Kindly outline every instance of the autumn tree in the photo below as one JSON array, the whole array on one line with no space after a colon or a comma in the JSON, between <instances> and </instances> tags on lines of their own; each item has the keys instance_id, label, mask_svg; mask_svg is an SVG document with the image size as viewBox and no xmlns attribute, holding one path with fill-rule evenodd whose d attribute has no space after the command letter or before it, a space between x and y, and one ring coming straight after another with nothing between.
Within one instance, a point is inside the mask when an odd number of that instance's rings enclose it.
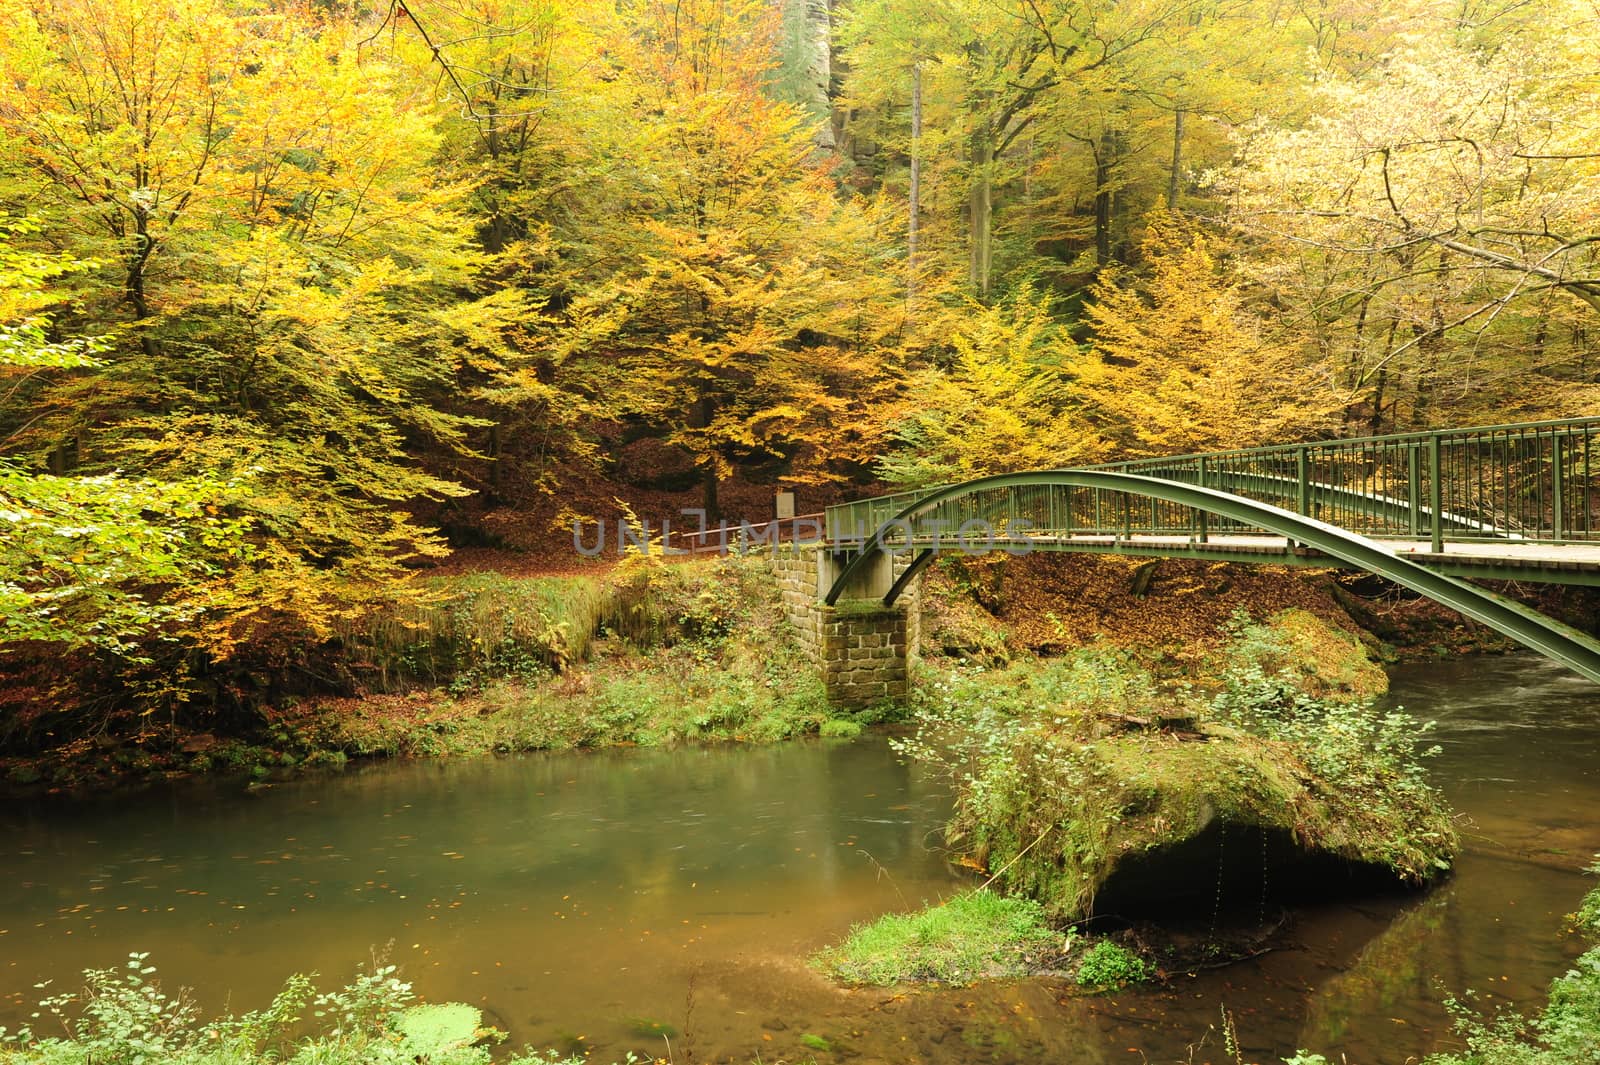
<instances>
[{"instance_id":1,"label":"autumn tree","mask_svg":"<svg viewBox=\"0 0 1600 1065\"><path fill-rule=\"evenodd\" d=\"M773 53L774 9L763 3L687 0L669 7L649 2L630 9L624 34L610 45L616 69L591 101L591 120L609 159L610 173L591 188L592 204L556 231L566 260L556 264L565 307L548 335L564 381L608 416L654 427L665 441L688 454L701 475L706 512L719 513L718 484L738 462L780 458L796 482L839 476L836 459L871 457L874 428L864 415L893 369L895 337L904 317L897 268L872 207L842 193L814 150L812 120L796 106L773 100L763 89Z\"/></svg>"},{"instance_id":2,"label":"autumn tree","mask_svg":"<svg viewBox=\"0 0 1600 1065\"><path fill-rule=\"evenodd\" d=\"M1594 205L1600 192L1600 160L1591 129L1600 86L1594 77L1600 24L1584 5L1555 4L1531 22L1439 19L1441 31L1425 39L1403 38L1365 70L1323 78L1314 95L1315 112L1303 126L1276 125L1251 132L1241 141L1244 163L1231 172L1231 222L1253 238L1250 273L1337 364L1354 398L1348 416L1365 430L1507 416L1507 397L1522 416L1568 412L1585 375L1589 335L1600 307L1600 237Z\"/></svg>"},{"instance_id":3,"label":"autumn tree","mask_svg":"<svg viewBox=\"0 0 1600 1065\"><path fill-rule=\"evenodd\" d=\"M0 655L19 644L45 645L54 654L64 649L91 648L121 656L139 654L139 642L169 623L193 620L207 608L214 580L245 551L240 523L222 512L240 489L205 477L162 482L116 475L73 477L33 472L14 460L0 457ZM0 226L0 383L13 390L34 376L93 367L110 339L53 335L52 310L60 302L59 279L92 267L92 263L17 249L13 241L36 227L24 220Z\"/></svg>"},{"instance_id":4,"label":"autumn tree","mask_svg":"<svg viewBox=\"0 0 1600 1065\"><path fill-rule=\"evenodd\" d=\"M468 359L493 357L499 328L522 311L518 295L486 286L462 187L436 179L431 162L440 144L435 95L369 42L370 28L292 7L265 14L225 0L65 0L46 6L5 6L0 68L9 90L0 114L0 154L7 200L38 211L38 241L104 264L79 279L75 294L84 314L111 325L117 337L94 366L37 378L6 395L7 450L20 457L64 456L57 465L93 475L120 469L170 484L200 473L244 488L232 505L251 530L254 552L232 575L207 640L220 654L251 624L285 616L316 633L400 576L405 558L441 550L405 507L463 491L414 460L420 444L443 452L462 447L473 418L454 405L457 369Z\"/></svg>"},{"instance_id":5,"label":"autumn tree","mask_svg":"<svg viewBox=\"0 0 1600 1065\"><path fill-rule=\"evenodd\" d=\"M952 353L947 365L929 367L914 378L892 437L896 446L879 462L880 477L896 486L915 487L957 482L1003 472L1074 465L1093 460L1098 442L1071 396L1062 371L1075 347L1053 318L1045 296L1025 288L1015 296L989 307L974 303L950 317Z\"/></svg>"},{"instance_id":6,"label":"autumn tree","mask_svg":"<svg viewBox=\"0 0 1600 1065\"><path fill-rule=\"evenodd\" d=\"M1094 330L1094 344L1071 365L1074 393L1117 455L1173 454L1251 446L1301 437L1324 424L1331 394L1297 362L1295 348L1270 339L1241 309L1238 285L1226 278L1214 252L1215 243L1193 225L1162 211L1151 217L1142 246L1143 274L1124 272L1104 275L1093 287L1084 314Z\"/></svg>"},{"instance_id":7,"label":"autumn tree","mask_svg":"<svg viewBox=\"0 0 1600 1065\"><path fill-rule=\"evenodd\" d=\"M1041 136L1047 152L1056 147L1041 122L1056 101L1078 89L1092 96L1116 81L1116 66L1166 33L1191 5L1188 0L1151 0L1114 4L1063 2L995 4L948 0L933 4L910 4L902 0L868 0L853 9L844 40L849 50L851 75L845 89L852 105L873 109L861 128L898 147L907 144L904 102L915 80L928 104L926 153L935 158L932 174L958 186L945 193L948 209L956 209L966 228L967 275L973 292L982 300L992 293L1003 225L996 220L1001 190L1023 179L1032 167ZM1114 192L1111 171L1120 148L1107 142L1094 196L1103 196L1106 211Z\"/></svg>"}]
</instances>

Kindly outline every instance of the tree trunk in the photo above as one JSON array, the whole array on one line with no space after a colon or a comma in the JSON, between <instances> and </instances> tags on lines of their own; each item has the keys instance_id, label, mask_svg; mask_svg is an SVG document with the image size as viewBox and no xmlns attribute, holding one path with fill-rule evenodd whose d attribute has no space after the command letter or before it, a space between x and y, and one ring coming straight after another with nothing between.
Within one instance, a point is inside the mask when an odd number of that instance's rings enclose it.
<instances>
[{"instance_id":1,"label":"tree trunk","mask_svg":"<svg viewBox=\"0 0 1600 1065\"><path fill-rule=\"evenodd\" d=\"M1128 254L1125 240L1127 228L1122 224L1128 211L1127 198L1119 182L1118 173L1121 161L1127 153L1126 137L1122 131L1108 125L1102 132L1096 158L1095 240L1098 265L1104 266L1113 261L1126 261ZM1113 241L1119 230L1125 239Z\"/></svg>"},{"instance_id":2,"label":"tree trunk","mask_svg":"<svg viewBox=\"0 0 1600 1065\"><path fill-rule=\"evenodd\" d=\"M701 459L702 471L702 506L705 512L705 520L709 526L720 524L719 482L716 449L707 435ZM708 430L712 423L716 404L712 397L703 395L695 402L692 424L695 428Z\"/></svg>"},{"instance_id":3,"label":"tree trunk","mask_svg":"<svg viewBox=\"0 0 1600 1065\"><path fill-rule=\"evenodd\" d=\"M988 118L978 123L971 140L971 158L972 174L969 198L970 252L969 265L969 279L980 301L989 297L993 250L992 216L993 138Z\"/></svg>"},{"instance_id":4,"label":"tree trunk","mask_svg":"<svg viewBox=\"0 0 1600 1065\"><path fill-rule=\"evenodd\" d=\"M910 169L907 278L907 295L908 315L915 296L919 232L919 215L921 176L922 86L921 63L913 64L912 77Z\"/></svg>"},{"instance_id":5,"label":"tree trunk","mask_svg":"<svg viewBox=\"0 0 1600 1065\"><path fill-rule=\"evenodd\" d=\"M1094 149L1095 169L1095 198L1094 207L1096 262L1099 267L1106 267L1111 261L1111 229L1112 207L1111 182L1111 154L1110 131L1102 131L1099 145Z\"/></svg>"},{"instance_id":6,"label":"tree trunk","mask_svg":"<svg viewBox=\"0 0 1600 1065\"><path fill-rule=\"evenodd\" d=\"M1374 382L1371 401L1371 409L1368 413L1368 428L1371 435L1378 435L1382 429L1387 378L1387 360L1394 351L1400 323L1398 318L1391 315L1379 368ZM1398 429L1397 419L1394 427Z\"/></svg>"},{"instance_id":7,"label":"tree trunk","mask_svg":"<svg viewBox=\"0 0 1600 1065\"><path fill-rule=\"evenodd\" d=\"M705 512L708 526L713 527L721 524L719 496L719 480L715 458L710 458L704 467L702 487L703 491L702 506Z\"/></svg>"},{"instance_id":8,"label":"tree trunk","mask_svg":"<svg viewBox=\"0 0 1600 1065\"><path fill-rule=\"evenodd\" d=\"M1182 163L1182 147L1186 113L1184 108L1180 107L1175 110L1173 140L1166 201L1169 210L1176 210L1180 187L1180 178Z\"/></svg>"},{"instance_id":9,"label":"tree trunk","mask_svg":"<svg viewBox=\"0 0 1600 1065\"><path fill-rule=\"evenodd\" d=\"M502 505L501 491L503 475L501 428L498 422L489 426L487 451L488 465L488 482L489 488L486 494L486 502L492 506Z\"/></svg>"},{"instance_id":10,"label":"tree trunk","mask_svg":"<svg viewBox=\"0 0 1600 1065\"><path fill-rule=\"evenodd\" d=\"M146 292L146 276L150 260L155 250L155 238L149 233L147 219L143 213L135 213L134 245L125 255L124 297L135 313L141 349L147 357L154 358L160 355L160 348L149 331L149 321L153 316Z\"/></svg>"},{"instance_id":11,"label":"tree trunk","mask_svg":"<svg viewBox=\"0 0 1600 1065\"><path fill-rule=\"evenodd\" d=\"M1112 130L1111 175L1114 183L1111 198L1111 217L1112 257L1117 263L1129 262L1131 250L1128 241L1129 228L1127 222L1129 211L1129 197L1125 186L1117 172L1120 168L1121 162L1128 154L1127 138L1122 130Z\"/></svg>"},{"instance_id":12,"label":"tree trunk","mask_svg":"<svg viewBox=\"0 0 1600 1065\"><path fill-rule=\"evenodd\" d=\"M1372 402L1372 408L1369 418L1369 432L1376 436L1382 432L1385 395L1387 380L1387 367L1382 367L1378 372L1373 389Z\"/></svg>"}]
</instances>

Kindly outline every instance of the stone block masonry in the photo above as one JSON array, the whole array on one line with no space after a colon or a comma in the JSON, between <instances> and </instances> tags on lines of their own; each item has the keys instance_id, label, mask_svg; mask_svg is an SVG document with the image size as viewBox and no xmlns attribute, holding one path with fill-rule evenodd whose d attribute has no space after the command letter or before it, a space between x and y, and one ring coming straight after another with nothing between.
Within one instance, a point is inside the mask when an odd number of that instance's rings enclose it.
<instances>
[{"instance_id":1,"label":"stone block masonry","mask_svg":"<svg viewBox=\"0 0 1600 1065\"><path fill-rule=\"evenodd\" d=\"M890 609L823 608L829 612L821 620L822 671L830 702L842 708L860 708L886 701L901 701L908 695L908 655L906 610L898 604Z\"/></svg>"},{"instance_id":2,"label":"stone block masonry","mask_svg":"<svg viewBox=\"0 0 1600 1065\"><path fill-rule=\"evenodd\" d=\"M901 701L908 695L908 661L917 651L920 589L913 587L892 607L884 609L878 599L841 600L836 607L825 606L822 601L838 567L822 547L806 546L784 549L770 562L782 595L784 611L799 636L802 648L821 670L830 703L842 709L859 709L887 701ZM907 560L898 560L889 572L897 575Z\"/></svg>"}]
</instances>

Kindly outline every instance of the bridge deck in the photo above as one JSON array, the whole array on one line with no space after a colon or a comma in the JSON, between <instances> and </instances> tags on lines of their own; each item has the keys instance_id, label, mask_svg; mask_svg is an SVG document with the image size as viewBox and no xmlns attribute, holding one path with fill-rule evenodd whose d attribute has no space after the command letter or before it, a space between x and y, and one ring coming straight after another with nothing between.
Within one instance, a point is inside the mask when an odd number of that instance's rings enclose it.
<instances>
[{"instance_id":1,"label":"bridge deck","mask_svg":"<svg viewBox=\"0 0 1600 1065\"><path fill-rule=\"evenodd\" d=\"M1462 541L1445 542L1442 553L1434 553L1428 540L1374 540L1386 550L1451 575L1482 578L1600 586L1600 544L1551 544L1509 541L1484 542ZM1191 558L1218 561L1234 559L1302 566L1342 566L1338 560L1311 549L1297 546L1284 537L1265 535L1212 534L1204 543L1191 536L1136 534L1119 537L1107 535L1029 535L1030 550L1122 554L1149 557ZM957 551L961 548L946 536L939 546L942 550ZM920 537L911 542L915 548L933 547L932 540Z\"/></svg>"}]
</instances>

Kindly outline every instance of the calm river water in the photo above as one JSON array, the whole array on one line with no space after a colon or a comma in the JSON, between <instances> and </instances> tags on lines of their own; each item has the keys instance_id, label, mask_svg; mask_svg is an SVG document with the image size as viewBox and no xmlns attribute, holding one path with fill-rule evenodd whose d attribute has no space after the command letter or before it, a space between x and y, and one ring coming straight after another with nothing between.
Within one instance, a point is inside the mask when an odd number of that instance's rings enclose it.
<instances>
[{"instance_id":1,"label":"calm river water","mask_svg":"<svg viewBox=\"0 0 1600 1065\"><path fill-rule=\"evenodd\" d=\"M881 737L758 748L608 751L432 764L380 765L258 789L193 783L128 800L7 806L0 814L0 1022L23 1015L42 979L73 987L81 968L118 966L130 950L148 951L167 983L191 986L208 1007L257 1008L289 972L317 970L326 984L385 952L428 998L473 1001L518 1044L592 1050L596 1062L644 1052L684 1062L808 1059L801 1035L821 1035L834 1045L816 1059L900 1062L1222 1063L1215 1026L1224 1007L1234 1015L1248 1058L1268 1062L1301 1047L1384 1065L1454 1044L1440 1000L1467 989L1532 1004L1582 947L1563 922L1589 884L1582 871L1600 845L1600 690L1537 658L1511 657L1402 668L1394 677L1394 700L1439 723L1436 778L1469 821L1456 875L1430 894L1303 909L1276 950L1253 961L1113 998L1083 998L1047 981L949 991L839 991L807 970L803 959L860 921L935 899L968 883L937 849L947 799L916 772L898 763Z\"/></svg>"}]
</instances>

